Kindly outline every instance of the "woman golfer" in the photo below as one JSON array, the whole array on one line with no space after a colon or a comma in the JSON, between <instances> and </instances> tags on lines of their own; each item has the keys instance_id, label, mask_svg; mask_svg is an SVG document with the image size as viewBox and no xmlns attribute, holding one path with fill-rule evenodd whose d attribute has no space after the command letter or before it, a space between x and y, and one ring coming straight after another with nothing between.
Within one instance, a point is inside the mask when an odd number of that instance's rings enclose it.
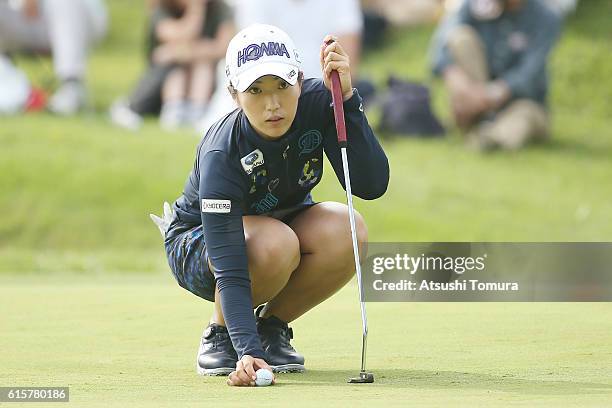
<instances>
[{"instance_id":1,"label":"woman golfer","mask_svg":"<svg viewBox=\"0 0 612 408\"><path fill-rule=\"evenodd\" d=\"M304 358L289 344L294 334L288 324L331 296L351 279L355 270L347 205L334 202L314 202L310 192L322 179L324 151L342 185L344 181L340 149L337 143L330 89L330 72L338 70L343 95L348 137L348 157L353 194L364 199L376 199L385 193L389 178L388 161L364 115L361 98L351 84L348 55L337 41L322 47L320 57L324 80L303 79L298 52L289 36L275 26L253 25L239 32L230 43L226 56L229 91L239 107L212 126L198 146L193 169L189 175L182 194L166 212L168 225L161 226L170 267L179 285L198 296L215 303L213 314L201 340L197 358L197 370L202 375L228 375L228 385L254 385L255 371L262 367L278 372L304 372ZM356 213L358 243L367 242L367 229L362 217ZM324 42L336 39L329 35Z\"/></svg>"}]
</instances>

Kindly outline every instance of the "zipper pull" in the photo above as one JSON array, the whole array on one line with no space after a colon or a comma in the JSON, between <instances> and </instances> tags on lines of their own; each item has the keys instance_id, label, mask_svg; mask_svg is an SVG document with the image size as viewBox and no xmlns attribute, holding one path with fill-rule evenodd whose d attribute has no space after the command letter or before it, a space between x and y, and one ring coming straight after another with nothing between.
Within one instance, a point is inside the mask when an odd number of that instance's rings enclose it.
<instances>
[{"instance_id":1,"label":"zipper pull","mask_svg":"<svg viewBox=\"0 0 612 408\"><path fill-rule=\"evenodd\" d=\"M284 159L286 160L288 155L287 154L288 151L290 146L288 145L287 145L284 150L282 154L283 158Z\"/></svg>"}]
</instances>

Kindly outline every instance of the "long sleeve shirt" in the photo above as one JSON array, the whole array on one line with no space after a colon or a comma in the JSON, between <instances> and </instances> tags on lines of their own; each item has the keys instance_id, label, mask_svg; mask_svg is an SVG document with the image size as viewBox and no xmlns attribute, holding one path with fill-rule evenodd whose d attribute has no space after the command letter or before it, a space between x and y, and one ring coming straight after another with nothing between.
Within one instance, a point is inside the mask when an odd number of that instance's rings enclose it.
<instances>
[{"instance_id":1,"label":"long sleeve shirt","mask_svg":"<svg viewBox=\"0 0 612 408\"><path fill-rule=\"evenodd\" d=\"M186 182L182 196L174 202L174 207L180 222L196 225L202 223L209 259L213 266L223 314L233 345L240 358L244 355L265 358L257 333L252 308L251 290L242 217L246 215L260 215L313 202L310 191L321 181L323 173L323 152L325 152L340 183L344 187L341 153L337 140L330 92L319 79L309 79L304 81L295 119L287 133L278 140L268 141L257 134L241 110L234 111L212 126L198 146L194 166ZM371 129L363 111L361 98L355 90L353 96L344 103L348 140L347 151L352 191L355 196L368 200L383 196L389 180L389 167L387 158Z\"/></svg>"},{"instance_id":2,"label":"long sleeve shirt","mask_svg":"<svg viewBox=\"0 0 612 408\"><path fill-rule=\"evenodd\" d=\"M452 56L447 47L449 37L457 27L464 25L472 27L477 33L482 41L491 80L501 79L507 83L512 94L511 99L528 98L545 105L548 89L547 61L550 53L560 34L562 25L561 18L538 0L524 0L523 6L515 12L504 11L497 19L484 21L478 20L471 14L470 1L464 1L458 11L448 14L435 33L430 51L432 70L435 75L441 76L446 68L454 63Z\"/></svg>"}]
</instances>

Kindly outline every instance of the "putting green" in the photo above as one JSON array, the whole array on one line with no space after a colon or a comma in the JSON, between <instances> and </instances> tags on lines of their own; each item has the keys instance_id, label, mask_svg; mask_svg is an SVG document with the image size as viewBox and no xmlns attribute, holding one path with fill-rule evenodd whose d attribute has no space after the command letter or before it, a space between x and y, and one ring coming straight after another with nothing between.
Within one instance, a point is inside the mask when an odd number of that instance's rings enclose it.
<instances>
[{"instance_id":1,"label":"putting green","mask_svg":"<svg viewBox=\"0 0 612 408\"><path fill-rule=\"evenodd\" d=\"M377 381L369 385L347 385L347 378L357 374L360 362L360 321L356 287L354 282L326 303L294 323L295 347L306 356L307 373L278 375L278 386L263 388L234 388L226 386L224 378L196 376L194 364L199 337L210 311L210 305L180 289L169 275L31 276L4 276L0 278L0 331L0 386L70 386L70 406L86 407L219 406L381 406L453 406L598 407L612 404L612 304L522 303L512 304L486 303L458 304L392 303L367 304L370 329L368 364Z\"/></svg>"}]
</instances>

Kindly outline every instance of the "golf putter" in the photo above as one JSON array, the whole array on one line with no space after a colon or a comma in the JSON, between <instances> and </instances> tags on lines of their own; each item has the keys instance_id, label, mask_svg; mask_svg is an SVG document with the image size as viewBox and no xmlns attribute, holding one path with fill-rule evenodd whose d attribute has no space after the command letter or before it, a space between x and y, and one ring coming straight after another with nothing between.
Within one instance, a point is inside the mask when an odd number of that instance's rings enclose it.
<instances>
[{"instance_id":1,"label":"golf putter","mask_svg":"<svg viewBox=\"0 0 612 408\"><path fill-rule=\"evenodd\" d=\"M362 328L362 340L361 369L358 377L353 377L348 380L349 383L374 383L374 377L372 373L367 373L365 365L366 361L367 335L368 330L364 296L363 292L361 270L356 232L356 228L352 196L347 154L347 137L343 106L343 99L338 71L334 70L331 73L331 82L333 106L336 127L339 146L340 146L343 165L346 195L349 209L349 217L352 241L361 308ZM328 44L334 41L333 40L327 43Z\"/></svg>"}]
</instances>

